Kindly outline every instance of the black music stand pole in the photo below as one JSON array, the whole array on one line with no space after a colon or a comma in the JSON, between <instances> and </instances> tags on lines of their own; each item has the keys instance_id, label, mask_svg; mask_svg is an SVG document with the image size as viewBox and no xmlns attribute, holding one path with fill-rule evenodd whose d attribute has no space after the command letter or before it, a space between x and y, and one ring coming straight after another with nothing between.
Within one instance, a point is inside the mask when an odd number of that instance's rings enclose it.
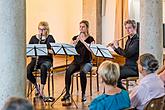
<instances>
[{"instance_id":1,"label":"black music stand pole","mask_svg":"<svg viewBox=\"0 0 165 110\"><path fill-rule=\"evenodd\" d=\"M34 69L35 71L37 69L37 65L38 61L37 63L37 57L42 56L47 56L48 55L47 46L46 44L28 44L26 48L26 56L31 57L35 57L36 59L36 63ZM43 102L44 102L44 97L41 97ZM28 94L28 95L29 96L31 93Z\"/></svg>"},{"instance_id":2,"label":"black music stand pole","mask_svg":"<svg viewBox=\"0 0 165 110\"><path fill-rule=\"evenodd\" d=\"M78 55L78 54L74 46L69 44L61 43L50 43L51 46L53 50L55 55L58 55L56 54L61 55L65 55L66 57L66 70L67 72L68 60L68 56L71 56ZM52 107L54 103L66 92L66 88L64 88L62 92L57 98L51 105ZM72 96L71 95L71 100L74 104L76 107L77 109L78 107L74 100Z\"/></svg>"},{"instance_id":3,"label":"black music stand pole","mask_svg":"<svg viewBox=\"0 0 165 110\"><path fill-rule=\"evenodd\" d=\"M113 57L108 48L107 47L100 44L92 44L91 43L90 48L92 51L92 52L96 57L96 64L97 68L96 72L97 76L97 91L99 91L99 82L98 71L99 61L99 57L108 58L113 58Z\"/></svg>"}]
</instances>

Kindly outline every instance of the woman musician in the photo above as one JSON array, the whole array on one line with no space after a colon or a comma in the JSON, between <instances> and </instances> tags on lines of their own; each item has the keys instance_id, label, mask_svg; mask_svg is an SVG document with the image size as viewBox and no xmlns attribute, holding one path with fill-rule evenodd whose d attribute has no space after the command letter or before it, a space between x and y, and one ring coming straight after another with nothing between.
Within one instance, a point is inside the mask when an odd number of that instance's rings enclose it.
<instances>
[{"instance_id":1,"label":"woman musician","mask_svg":"<svg viewBox=\"0 0 165 110\"><path fill-rule=\"evenodd\" d=\"M126 89L122 86L121 79L124 79L128 77L138 76L138 70L137 63L136 63L138 59L139 55L139 37L137 33L136 32L136 22L133 20L126 20L124 24L126 32L128 35L128 40L126 42L125 48L123 49L119 47L119 40L115 41L112 43L108 44L108 46L109 46L118 54L126 58L125 63L123 66L120 66L120 75L117 86L122 89Z\"/></svg>"},{"instance_id":2,"label":"woman musician","mask_svg":"<svg viewBox=\"0 0 165 110\"><path fill-rule=\"evenodd\" d=\"M28 64L27 69L27 76L28 80L32 82L34 84L36 91L36 95L38 95L42 97L44 96L43 93L44 95L43 90L44 92L44 86L46 83L47 74L47 70L52 66L53 62L53 57L50 53L48 56L40 56L36 58L32 58L31 62ZM50 47L50 43L54 43L55 41L52 35L49 35L49 27L47 22L43 21L41 21L38 26L38 34L33 36L32 37L29 42L29 44L47 44L48 49L52 48ZM36 79L32 73L34 70L35 69L41 69L41 87L40 89L38 85L37 84Z\"/></svg>"},{"instance_id":3,"label":"woman musician","mask_svg":"<svg viewBox=\"0 0 165 110\"><path fill-rule=\"evenodd\" d=\"M65 83L66 93L61 100L62 101L64 101L70 99L70 91L71 79L71 75L76 72L79 71L80 71L81 91L82 89L82 102L86 101L85 90L86 92L86 86L87 82L86 73L90 71L92 67L92 55L88 46L88 44L94 43L94 39L93 37L89 35L88 28L89 30L89 25L88 21L84 20L82 20L79 25L80 25L79 30L80 28L80 34L72 38L72 44L74 44L77 52L78 52L79 55L75 56L73 61L69 66L66 72L65 77Z\"/></svg>"}]
</instances>

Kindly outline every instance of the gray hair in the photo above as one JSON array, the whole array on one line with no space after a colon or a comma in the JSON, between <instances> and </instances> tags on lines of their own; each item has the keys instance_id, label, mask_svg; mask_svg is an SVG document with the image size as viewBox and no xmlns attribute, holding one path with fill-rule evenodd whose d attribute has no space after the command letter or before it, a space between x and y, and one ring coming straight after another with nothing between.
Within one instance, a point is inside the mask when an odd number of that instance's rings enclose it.
<instances>
[{"instance_id":1,"label":"gray hair","mask_svg":"<svg viewBox=\"0 0 165 110\"><path fill-rule=\"evenodd\" d=\"M153 73L159 68L158 60L156 60L156 59L152 54L148 53L141 55L140 58L140 65L146 70L148 74Z\"/></svg>"}]
</instances>

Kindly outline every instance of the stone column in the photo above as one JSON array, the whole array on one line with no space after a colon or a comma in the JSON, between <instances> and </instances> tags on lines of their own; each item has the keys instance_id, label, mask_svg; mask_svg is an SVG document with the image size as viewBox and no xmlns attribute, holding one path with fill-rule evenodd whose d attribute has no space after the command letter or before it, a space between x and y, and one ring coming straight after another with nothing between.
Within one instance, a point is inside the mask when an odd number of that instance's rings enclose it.
<instances>
[{"instance_id":1,"label":"stone column","mask_svg":"<svg viewBox=\"0 0 165 110\"><path fill-rule=\"evenodd\" d=\"M163 57L163 37L162 30L163 26L162 21L162 0L141 0L140 3L140 54L147 53L151 53L159 60L160 64L161 65L162 65Z\"/></svg>"},{"instance_id":2,"label":"stone column","mask_svg":"<svg viewBox=\"0 0 165 110\"><path fill-rule=\"evenodd\" d=\"M26 79L25 58L25 20L26 22L25 15L26 14L25 7L25 0L0 0L0 48L0 54L1 52L0 59L0 108L2 107L6 100L8 98L12 96L25 97L25 83Z\"/></svg>"}]
</instances>

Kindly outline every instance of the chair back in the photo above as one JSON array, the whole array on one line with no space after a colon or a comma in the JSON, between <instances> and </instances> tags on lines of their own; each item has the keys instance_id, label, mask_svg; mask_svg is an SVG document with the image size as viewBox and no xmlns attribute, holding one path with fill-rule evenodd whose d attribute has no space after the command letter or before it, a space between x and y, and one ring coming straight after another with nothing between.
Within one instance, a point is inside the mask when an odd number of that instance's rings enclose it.
<instances>
[{"instance_id":1,"label":"chair back","mask_svg":"<svg viewBox=\"0 0 165 110\"><path fill-rule=\"evenodd\" d=\"M145 107L144 110L165 110L165 94L164 96L157 98L155 98L150 101L149 102Z\"/></svg>"}]
</instances>

